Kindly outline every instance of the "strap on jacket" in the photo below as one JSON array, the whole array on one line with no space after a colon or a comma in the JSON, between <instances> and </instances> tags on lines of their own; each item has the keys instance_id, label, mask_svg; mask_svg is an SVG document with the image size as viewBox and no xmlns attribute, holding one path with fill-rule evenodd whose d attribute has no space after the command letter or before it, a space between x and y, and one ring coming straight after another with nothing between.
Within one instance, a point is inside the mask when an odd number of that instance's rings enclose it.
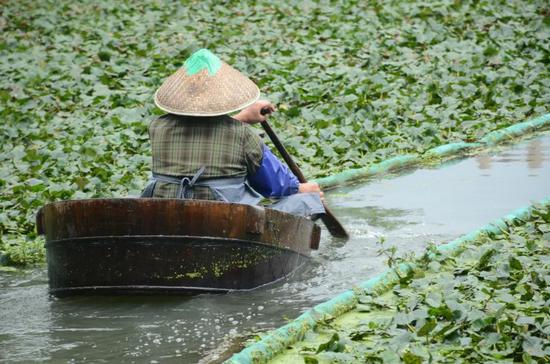
<instances>
[{"instance_id":1,"label":"strap on jacket","mask_svg":"<svg viewBox=\"0 0 550 364\"><path fill-rule=\"evenodd\" d=\"M193 189L197 181L205 171L205 166L203 166L190 178L186 176L180 177L158 174L153 173L153 179L156 181L160 181L179 185L177 193L175 198L185 199L188 195L188 191Z\"/></svg>"},{"instance_id":2,"label":"strap on jacket","mask_svg":"<svg viewBox=\"0 0 550 364\"><path fill-rule=\"evenodd\" d=\"M175 176L153 173L151 180L144 190L141 196L147 198L153 197L157 181L179 185L176 197L183 199L187 198L188 192L197 186L202 187L219 187L239 185L244 183L246 179L244 176L240 177L233 177L211 178L199 180L206 168L203 165L192 177L184 176Z\"/></svg>"}]
</instances>

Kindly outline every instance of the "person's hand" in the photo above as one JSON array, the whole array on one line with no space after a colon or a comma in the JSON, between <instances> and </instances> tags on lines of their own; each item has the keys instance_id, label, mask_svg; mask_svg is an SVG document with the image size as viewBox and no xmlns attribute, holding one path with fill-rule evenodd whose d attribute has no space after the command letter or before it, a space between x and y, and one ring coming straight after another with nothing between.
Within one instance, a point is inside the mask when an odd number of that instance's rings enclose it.
<instances>
[{"instance_id":1,"label":"person's hand","mask_svg":"<svg viewBox=\"0 0 550 364\"><path fill-rule=\"evenodd\" d=\"M266 120L267 116L276 110L273 104L266 100L258 100L253 104L242 110L236 115L233 118L245 123L252 124L262 122ZM261 114L262 109L266 109L267 113L265 116Z\"/></svg>"},{"instance_id":2,"label":"person's hand","mask_svg":"<svg viewBox=\"0 0 550 364\"><path fill-rule=\"evenodd\" d=\"M318 184L314 182L308 182L304 183L300 183L299 186L298 192L301 193L319 193L322 200L324 200L324 194L321 190Z\"/></svg>"}]
</instances>

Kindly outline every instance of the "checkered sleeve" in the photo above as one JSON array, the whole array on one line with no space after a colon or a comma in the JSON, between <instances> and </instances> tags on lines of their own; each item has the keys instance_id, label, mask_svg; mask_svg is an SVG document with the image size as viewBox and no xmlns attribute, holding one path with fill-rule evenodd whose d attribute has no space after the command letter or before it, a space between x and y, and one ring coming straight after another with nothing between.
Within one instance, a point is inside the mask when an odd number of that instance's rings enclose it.
<instances>
[{"instance_id":1,"label":"checkered sleeve","mask_svg":"<svg viewBox=\"0 0 550 364\"><path fill-rule=\"evenodd\" d=\"M263 155L263 151L262 147L263 143L260 137L249 125L244 125L243 145L244 159L247 167L248 175L254 174L258 169L260 167Z\"/></svg>"}]
</instances>

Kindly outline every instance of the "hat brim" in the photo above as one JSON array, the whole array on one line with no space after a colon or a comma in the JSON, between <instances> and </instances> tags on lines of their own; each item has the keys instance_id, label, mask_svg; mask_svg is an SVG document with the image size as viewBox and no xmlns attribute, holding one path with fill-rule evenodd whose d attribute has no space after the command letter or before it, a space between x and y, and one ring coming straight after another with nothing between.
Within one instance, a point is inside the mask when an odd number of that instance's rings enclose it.
<instances>
[{"instance_id":1,"label":"hat brim","mask_svg":"<svg viewBox=\"0 0 550 364\"><path fill-rule=\"evenodd\" d=\"M259 89L257 96L249 101L232 109L216 112L192 112L179 110L170 108L161 104L157 100L157 96L159 89L155 93L155 97L154 101L157 107L166 112L171 114L187 116L204 116L202 117L211 116L216 116L230 114L241 110L255 103L260 98L260 94Z\"/></svg>"}]
</instances>

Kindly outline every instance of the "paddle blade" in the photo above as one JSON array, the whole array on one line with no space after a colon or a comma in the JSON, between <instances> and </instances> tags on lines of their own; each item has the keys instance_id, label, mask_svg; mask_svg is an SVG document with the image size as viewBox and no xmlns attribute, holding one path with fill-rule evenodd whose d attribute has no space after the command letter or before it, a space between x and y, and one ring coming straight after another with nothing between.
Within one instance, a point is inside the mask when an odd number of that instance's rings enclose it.
<instances>
[{"instance_id":1,"label":"paddle blade","mask_svg":"<svg viewBox=\"0 0 550 364\"><path fill-rule=\"evenodd\" d=\"M326 204L324 204L325 210L325 214L321 216L321 219L329 231L331 235L336 237L345 239L349 239L349 235L343 226L332 213L328 208Z\"/></svg>"}]
</instances>

